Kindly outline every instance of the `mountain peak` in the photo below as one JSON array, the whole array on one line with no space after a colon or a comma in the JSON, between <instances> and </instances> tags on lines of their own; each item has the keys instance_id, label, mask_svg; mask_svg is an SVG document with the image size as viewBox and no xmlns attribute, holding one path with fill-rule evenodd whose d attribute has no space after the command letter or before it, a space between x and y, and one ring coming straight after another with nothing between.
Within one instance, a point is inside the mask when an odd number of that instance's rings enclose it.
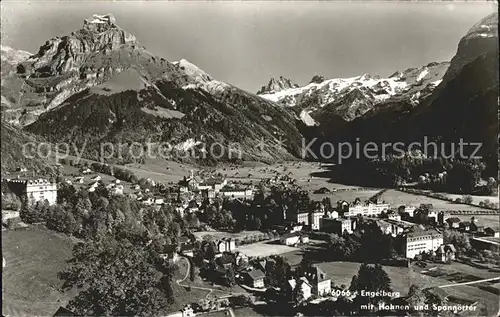
<instances>
[{"instance_id":1,"label":"mountain peak","mask_svg":"<svg viewBox=\"0 0 500 317\"><path fill-rule=\"evenodd\" d=\"M272 77L266 86L262 86L260 90L256 93L260 95L263 94L273 93L292 88L297 88L300 86L289 79L282 76L281 76L277 79L273 77Z\"/></svg>"},{"instance_id":2,"label":"mountain peak","mask_svg":"<svg viewBox=\"0 0 500 317\"><path fill-rule=\"evenodd\" d=\"M95 14L91 17L84 20L84 23L83 28L87 30L101 32L115 25L116 20L114 16L113 15L108 13L108 14L103 15Z\"/></svg>"},{"instance_id":3,"label":"mountain peak","mask_svg":"<svg viewBox=\"0 0 500 317\"><path fill-rule=\"evenodd\" d=\"M110 13L103 15L95 14L90 18L88 18L84 20L84 24L114 24L116 21L115 17L111 14Z\"/></svg>"},{"instance_id":4,"label":"mountain peak","mask_svg":"<svg viewBox=\"0 0 500 317\"><path fill-rule=\"evenodd\" d=\"M324 81L325 81L325 77L320 75L314 75L310 81L309 83L320 83Z\"/></svg>"},{"instance_id":5,"label":"mountain peak","mask_svg":"<svg viewBox=\"0 0 500 317\"><path fill-rule=\"evenodd\" d=\"M101 15L95 14L90 18L85 19L81 29L66 36L52 38L42 45L36 55L32 56L28 62L23 64L19 69L21 73L28 77L43 77L80 72L82 64L88 62L87 57L98 52L109 55L110 52L120 50L126 46L134 48L140 46L134 35L122 29L115 24L116 21L113 15L109 14ZM103 64L96 61L94 67L99 68L98 64Z\"/></svg>"},{"instance_id":6,"label":"mountain peak","mask_svg":"<svg viewBox=\"0 0 500 317\"><path fill-rule=\"evenodd\" d=\"M478 22L474 25L472 27L465 36L465 38L471 38L476 37L483 38L498 37L498 13L495 12L489 15Z\"/></svg>"}]
</instances>

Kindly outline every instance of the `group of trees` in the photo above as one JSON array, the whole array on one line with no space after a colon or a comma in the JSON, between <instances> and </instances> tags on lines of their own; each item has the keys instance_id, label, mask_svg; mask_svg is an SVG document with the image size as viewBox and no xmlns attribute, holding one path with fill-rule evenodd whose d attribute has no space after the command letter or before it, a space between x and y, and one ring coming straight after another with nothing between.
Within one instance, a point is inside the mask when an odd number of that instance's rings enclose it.
<instances>
[{"instance_id":1,"label":"group of trees","mask_svg":"<svg viewBox=\"0 0 500 317\"><path fill-rule=\"evenodd\" d=\"M327 211L333 210L331 200L327 198L320 202L311 200L308 192L295 187L287 187L280 185L275 185L268 187L264 186L255 193L253 200L246 205L236 201L228 205L228 209L236 211L232 213L236 223L235 230L269 230L276 225L281 225L288 215L295 214L299 212L309 212L323 209Z\"/></svg>"},{"instance_id":2,"label":"group of trees","mask_svg":"<svg viewBox=\"0 0 500 317\"><path fill-rule=\"evenodd\" d=\"M9 192L2 194L1 205L2 210L19 210L21 206L21 201L18 196L13 193Z\"/></svg>"},{"instance_id":3,"label":"group of trees","mask_svg":"<svg viewBox=\"0 0 500 317\"><path fill-rule=\"evenodd\" d=\"M284 257L280 256L275 256L271 258L275 261L270 262L265 272L266 276L266 280L269 286L276 287L282 290L286 288L288 279L290 278L291 272L291 267Z\"/></svg>"},{"instance_id":4,"label":"group of trees","mask_svg":"<svg viewBox=\"0 0 500 317\"><path fill-rule=\"evenodd\" d=\"M472 249L469 238L469 235L463 232L460 232L456 230L444 230L443 233L443 243L446 244L453 244L457 250L457 254L460 255L467 254Z\"/></svg>"},{"instance_id":5,"label":"group of trees","mask_svg":"<svg viewBox=\"0 0 500 317\"><path fill-rule=\"evenodd\" d=\"M391 280L380 264L370 265L363 263L360 267L357 274L353 276L349 289L352 292L359 294L356 298L356 300L360 305L370 303L375 303L381 300L390 298L392 296L361 296L361 291L370 292L392 292L391 284Z\"/></svg>"},{"instance_id":6,"label":"group of trees","mask_svg":"<svg viewBox=\"0 0 500 317\"><path fill-rule=\"evenodd\" d=\"M75 287L80 290L77 296L70 301L68 307L79 315L149 316L157 315L163 312L174 300L171 284L172 267L164 267L159 271L151 260L151 254L145 249L134 244L127 240L118 240L108 235L104 235L97 238L74 246L73 257L70 261L70 266L58 274L60 279L64 280L63 289L68 290Z\"/></svg>"},{"instance_id":7,"label":"group of trees","mask_svg":"<svg viewBox=\"0 0 500 317\"><path fill-rule=\"evenodd\" d=\"M359 269L356 275L354 275L348 291L355 296L351 299L346 295L341 295L335 300L326 300L319 303L306 305L308 306L299 307L301 313L307 316L363 316L367 315L367 311L362 309L362 305L366 305L370 303L376 305L379 301L384 300L387 302L390 300L390 296L374 296L372 297L360 295L361 291L370 292L379 292L383 291L388 292L392 292L391 284L391 280L388 275L384 270L381 265L377 264L376 265L362 264Z\"/></svg>"},{"instance_id":8,"label":"group of trees","mask_svg":"<svg viewBox=\"0 0 500 317\"><path fill-rule=\"evenodd\" d=\"M266 231L271 229L275 225L281 225L287 214L317 210L323 205L326 209L333 210L330 199L326 199L322 202L315 202L310 199L308 192L299 190L295 188L288 188L276 185L271 187L268 191L264 188L256 192L252 201L242 202L238 200L231 201L227 200L214 199L210 204L207 200L201 204L201 208L204 212L199 214L199 220L218 230L262 230Z\"/></svg>"},{"instance_id":9,"label":"group of trees","mask_svg":"<svg viewBox=\"0 0 500 317\"><path fill-rule=\"evenodd\" d=\"M360 235L353 234L351 235L347 234L340 236L336 234L330 234L328 237L328 244L329 252L324 255L331 260L348 260L371 261L378 261L385 259L394 258L398 256L397 251L400 241L390 235L384 234L375 222L370 221L364 222L359 220L357 231L363 231Z\"/></svg>"},{"instance_id":10,"label":"group of trees","mask_svg":"<svg viewBox=\"0 0 500 317\"><path fill-rule=\"evenodd\" d=\"M186 219L180 218L171 205L165 205L158 210L153 207L143 205L136 201L123 196L111 196L101 184L94 193L83 190L77 190L71 185L61 184L58 191L58 205L49 206L47 202L38 202L34 204L24 202L20 212L22 220L29 223L45 221L47 228L78 237L85 241L75 246L69 268L60 273L59 277L64 281L64 288L78 287L80 291L68 306L81 315L157 315L173 302L172 277L174 268L160 258L157 254L166 252L179 244L179 238L186 233L188 226Z\"/></svg>"},{"instance_id":11,"label":"group of trees","mask_svg":"<svg viewBox=\"0 0 500 317\"><path fill-rule=\"evenodd\" d=\"M234 230L235 221L233 218L233 212L226 208L222 208L217 204L212 204L206 207L204 211L200 216L202 221L203 221L215 229L222 230Z\"/></svg>"},{"instance_id":12,"label":"group of trees","mask_svg":"<svg viewBox=\"0 0 500 317\"><path fill-rule=\"evenodd\" d=\"M496 188L491 181L484 189L479 189L477 185L481 178L488 179L494 175L487 175L487 169L485 163L479 160L470 160L438 157L424 157L420 155L411 155L407 153L405 156L388 154L382 159L367 159L346 161L333 169L333 173L335 180L344 181L358 185L388 187L396 187L408 182L415 182L422 178L419 185L421 188L432 189L436 191L455 193L472 193L477 190L485 191L496 192ZM446 171L445 177L441 174Z\"/></svg>"}]
</instances>

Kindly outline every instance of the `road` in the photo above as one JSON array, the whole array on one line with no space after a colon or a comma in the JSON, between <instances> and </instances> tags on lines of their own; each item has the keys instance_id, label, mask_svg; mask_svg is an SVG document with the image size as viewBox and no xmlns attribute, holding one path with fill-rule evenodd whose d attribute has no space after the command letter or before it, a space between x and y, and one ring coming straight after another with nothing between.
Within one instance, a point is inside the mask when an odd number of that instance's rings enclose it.
<instances>
[{"instance_id":1,"label":"road","mask_svg":"<svg viewBox=\"0 0 500 317\"><path fill-rule=\"evenodd\" d=\"M189 277L191 266L190 261L185 257L180 257L180 259L184 259L187 263L187 271L184 277L183 278L176 281L176 284L183 287L187 287L208 291L206 298L208 298L214 291L227 292L220 289L214 288L195 286L183 283ZM238 292L231 292L231 294L216 297L219 298L226 298L234 296L243 295L248 295L248 293Z\"/></svg>"},{"instance_id":2,"label":"road","mask_svg":"<svg viewBox=\"0 0 500 317\"><path fill-rule=\"evenodd\" d=\"M497 280L500 280L500 277L493 277L495 278L491 278L479 280L467 282L459 283L448 284L444 285L438 286L438 288L444 288L451 287L455 286L468 285L485 282Z\"/></svg>"},{"instance_id":3,"label":"road","mask_svg":"<svg viewBox=\"0 0 500 317\"><path fill-rule=\"evenodd\" d=\"M191 267L190 261L185 257L181 257L181 259L184 259L187 263L187 269L186 274L183 279L178 280L177 279L176 284L183 287L188 287L192 288L197 289L208 291L206 298L208 298L212 292L217 290L218 289L204 287L194 286L186 284L180 284L183 282L188 278L190 273Z\"/></svg>"}]
</instances>

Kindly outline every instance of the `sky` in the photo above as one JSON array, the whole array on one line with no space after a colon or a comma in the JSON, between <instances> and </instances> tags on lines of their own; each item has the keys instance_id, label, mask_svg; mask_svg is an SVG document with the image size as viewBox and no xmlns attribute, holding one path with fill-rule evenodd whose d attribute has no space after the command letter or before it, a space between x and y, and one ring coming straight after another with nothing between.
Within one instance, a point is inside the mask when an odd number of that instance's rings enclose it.
<instances>
[{"instance_id":1,"label":"sky","mask_svg":"<svg viewBox=\"0 0 500 317\"><path fill-rule=\"evenodd\" d=\"M136 36L139 42L154 54L172 61L185 58L216 78L233 84L254 93L272 77L284 76L301 85L306 85L315 74L328 78L351 77L366 73L388 76L398 70L422 66L434 61L449 61L456 51L459 40L476 22L496 10L495 2L347 2L283 1L207 2L197 1L183 2L137 1L65 2L43 1L29 2L1 1L1 44L36 53L39 47L52 37L66 35L82 27L84 19L95 14L113 13L118 25Z\"/></svg>"}]
</instances>

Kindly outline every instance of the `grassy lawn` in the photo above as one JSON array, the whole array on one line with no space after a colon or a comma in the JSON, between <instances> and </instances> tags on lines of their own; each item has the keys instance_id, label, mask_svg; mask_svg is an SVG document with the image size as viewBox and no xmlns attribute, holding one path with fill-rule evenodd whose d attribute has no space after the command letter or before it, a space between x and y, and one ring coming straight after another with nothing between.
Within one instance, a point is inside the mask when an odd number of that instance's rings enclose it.
<instances>
[{"instance_id":1,"label":"grassy lawn","mask_svg":"<svg viewBox=\"0 0 500 317\"><path fill-rule=\"evenodd\" d=\"M147 159L144 165L137 163L122 165L110 165L129 170L135 174L139 178L149 178L162 183L178 182L180 180L185 176L189 175L191 170L195 171L199 169L199 168L190 165L159 159ZM97 161L85 159L81 159L79 163L87 162L89 165ZM68 159L72 159L76 161L76 156L68 156Z\"/></svg>"},{"instance_id":2,"label":"grassy lawn","mask_svg":"<svg viewBox=\"0 0 500 317\"><path fill-rule=\"evenodd\" d=\"M333 192L324 194L320 194L310 193L311 199L319 201L328 196L334 206L338 200L339 201L344 200L350 203L354 201L358 197L362 202L367 200L379 192L379 190L351 190L349 191L343 191Z\"/></svg>"},{"instance_id":3,"label":"grassy lawn","mask_svg":"<svg viewBox=\"0 0 500 317\"><path fill-rule=\"evenodd\" d=\"M490 227L498 227L499 225L499 216L497 215L454 215L451 217L456 217L460 219L462 221L470 221L472 216L473 216L478 220L478 224L484 226L485 228Z\"/></svg>"},{"instance_id":4,"label":"grassy lawn","mask_svg":"<svg viewBox=\"0 0 500 317\"><path fill-rule=\"evenodd\" d=\"M244 231L236 233L227 232L219 231L203 231L195 232L193 233L197 239L202 240L204 236L210 236L215 240L219 240L223 238L227 238L238 239L242 240L243 238L253 236L258 236L264 234L260 231L253 231L249 230L251 231Z\"/></svg>"},{"instance_id":5,"label":"grassy lawn","mask_svg":"<svg viewBox=\"0 0 500 317\"><path fill-rule=\"evenodd\" d=\"M69 238L42 228L32 228L22 231L2 231L2 252L6 262L6 266L2 271L3 284L2 288L3 298L3 315L21 316L26 315L40 315L45 316L52 315L60 306L64 306L74 294L68 293L62 293L58 290L62 283L57 277L57 273L66 267L66 261L71 255L73 242Z\"/></svg>"},{"instance_id":6,"label":"grassy lawn","mask_svg":"<svg viewBox=\"0 0 500 317\"><path fill-rule=\"evenodd\" d=\"M267 256L291 252L298 250L298 248L284 245L276 243L271 243L260 242L256 243L239 246L237 249L239 251L250 257L267 257Z\"/></svg>"},{"instance_id":7,"label":"grassy lawn","mask_svg":"<svg viewBox=\"0 0 500 317\"><path fill-rule=\"evenodd\" d=\"M474 204L478 204L482 201L488 200L491 202L495 203L499 203L499 196L484 196L470 195ZM457 194L441 193L453 199L461 198L462 200L463 196L464 195Z\"/></svg>"},{"instance_id":8,"label":"grassy lawn","mask_svg":"<svg viewBox=\"0 0 500 317\"><path fill-rule=\"evenodd\" d=\"M468 205L455 203L438 199L425 196L402 192L395 190L388 190L384 192L381 198L382 199L391 204L391 206L397 207L401 205L411 205L418 206L421 204L432 204L436 211L447 210L466 210L475 211L482 210L481 208Z\"/></svg>"},{"instance_id":9,"label":"grassy lawn","mask_svg":"<svg viewBox=\"0 0 500 317\"><path fill-rule=\"evenodd\" d=\"M416 284L423 288L452 284L453 282L447 279L447 275L452 276L460 275L464 278L470 277L471 280L491 278L499 276L499 274L486 269L482 269L456 262L449 264L429 264L429 268L437 267L444 273L441 275L431 276L421 273L422 269L415 266L412 268L387 266L383 265L383 267L391 279L391 283L393 290L399 292L404 297L407 293L409 288L412 284ZM326 251L319 246L310 246L305 250L298 250L282 254L288 261L292 265L297 265L302 259L304 253L311 255L313 260L328 276L338 286L344 285L349 287L353 276L357 273L361 264L356 262L324 261L314 261L320 259L320 257ZM471 285L469 286L454 286L443 289L450 295L460 298L473 300L478 302L476 311L465 315L482 316L492 316L496 314L498 310L498 295L486 290ZM492 282L492 286L497 285Z\"/></svg>"},{"instance_id":10,"label":"grassy lawn","mask_svg":"<svg viewBox=\"0 0 500 317\"><path fill-rule=\"evenodd\" d=\"M472 285L465 285L461 286L458 286L446 288L443 289L448 295L473 301L477 301L476 310L469 312L464 312L463 315L468 316L498 316L499 304L499 300L498 295L480 289Z\"/></svg>"},{"instance_id":11,"label":"grassy lawn","mask_svg":"<svg viewBox=\"0 0 500 317\"><path fill-rule=\"evenodd\" d=\"M236 317L259 316L266 316L262 314L257 312L254 308L250 307L240 307L242 308L237 308L233 309L234 313Z\"/></svg>"}]
</instances>

